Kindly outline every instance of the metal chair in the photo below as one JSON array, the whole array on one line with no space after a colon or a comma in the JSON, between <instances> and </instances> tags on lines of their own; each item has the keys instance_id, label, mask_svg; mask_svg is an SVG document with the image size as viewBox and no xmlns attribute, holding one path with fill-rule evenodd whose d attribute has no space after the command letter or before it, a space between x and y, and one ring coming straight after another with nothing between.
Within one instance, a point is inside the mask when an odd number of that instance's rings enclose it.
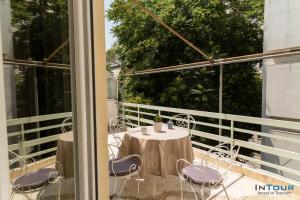
<instances>
[{"instance_id":1,"label":"metal chair","mask_svg":"<svg viewBox=\"0 0 300 200\"><path fill-rule=\"evenodd\" d=\"M204 195L203 189L216 189L222 187L225 193L228 200L229 200L228 194L224 185L224 180L233 163L233 161L237 158L240 147L234 146L230 143L221 143L208 151L199 164L193 164L184 159L177 160L176 167L178 175L180 179L181 185L181 199L183 199L183 195L182 186L183 182L188 183L192 190L196 199L198 199L195 190L193 186L200 187L202 199ZM219 165L214 166L208 164L208 158L215 155L217 161L226 164L226 167L221 173ZM185 167L180 167L183 163Z\"/></svg>"},{"instance_id":2,"label":"metal chair","mask_svg":"<svg viewBox=\"0 0 300 200\"><path fill-rule=\"evenodd\" d=\"M128 127L131 128L133 128L134 127L132 122L128 119L121 116L114 116L116 117L112 117L109 122L109 133L113 135L113 137L116 142L117 146L120 146L122 141L122 139L121 137L117 135L117 133L126 131Z\"/></svg>"},{"instance_id":3,"label":"metal chair","mask_svg":"<svg viewBox=\"0 0 300 200\"><path fill-rule=\"evenodd\" d=\"M178 114L171 117L172 122L173 120L175 121L174 125L179 127L188 129L190 137L193 137L192 130L195 130L196 126L195 120L191 115L185 114Z\"/></svg>"},{"instance_id":4,"label":"metal chair","mask_svg":"<svg viewBox=\"0 0 300 200\"><path fill-rule=\"evenodd\" d=\"M72 117L68 117L66 118L62 121L62 125L63 125L61 128L62 133L64 133L69 132L73 130Z\"/></svg>"},{"instance_id":5,"label":"metal chair","mask_svg":"<svg viewBox=\"0 0 300 200\"><path fill-rule=\"evenodd\" d=\"M32 199L27 195L37 191L44 192L46 187L52 184L58 184L58 190L57 199L60 200L60 184L61 186L60 180L62 177L62 167L60 163L56 162L52 162L40 168L36 169L36 161L32 158L27 158L23 156L20 156L12 151L8 151L10 160L9 165L11 167L13 166L19 168L21 174L12 180L11 179L12 192L10 198L12 200L15 194L20 194L24 195L28 199ZM26 161L30 159L33 166L33 170L28 171L29 167ZM51 165L55 165L55 168L52 167L50 168Z\"/></svg>"},{"instance_id":6,"label":"metal chair","mask_svg":"<svg viewBox=\"0 0 300 200\"><path fill-rule=\"evenodd\" d=\"M140 182L145 180L141 178L140 178L139 174L143 163L141 156L134 154L127 156L123 158L118 158L115 154L113 148L113 147L117 148L119 148L115 145L110 144L109 146L108 144L109 150L109 176L113 177L115 178L114 191L114 196L116 193L116 191L118 180L123 179L124 179L124 181L119 192L117 197L120 198L120 196L125 185L127 181L127 180L132 179L136 180L138 184L138 189L137 187L138 193L138 197L139 199Z\"/></svg>"}]
</instances>

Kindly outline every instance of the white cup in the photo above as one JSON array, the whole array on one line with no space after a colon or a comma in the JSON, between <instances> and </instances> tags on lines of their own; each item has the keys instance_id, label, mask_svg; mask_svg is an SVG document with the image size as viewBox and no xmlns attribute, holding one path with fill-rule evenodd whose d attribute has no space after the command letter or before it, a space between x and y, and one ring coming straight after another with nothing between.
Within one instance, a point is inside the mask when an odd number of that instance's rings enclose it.
<instances>
[{"instance_id":1,"label":"white cup","mask_svg":"<svg viewBox=\"0 0 300 200\"><path fill-rule=\"evenodd\" d=\"M143 135L146 135L147 133L147 127L141 127L141 131Z\"/></svg>"}]
</instances>

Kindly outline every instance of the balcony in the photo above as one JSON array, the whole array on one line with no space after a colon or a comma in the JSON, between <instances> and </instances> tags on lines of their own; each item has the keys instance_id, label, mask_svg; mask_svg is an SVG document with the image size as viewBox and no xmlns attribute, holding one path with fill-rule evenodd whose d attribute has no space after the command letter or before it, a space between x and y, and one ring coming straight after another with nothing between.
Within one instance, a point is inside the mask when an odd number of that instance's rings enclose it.
<instances>
[{"instance_id":1,"label":"balcony","mask_svg":"<svg viewBox=\"0 0 300 200\"><path fill-rule=\"evenodd\" d=\"M186 119L180 119L189 125L187 129L193 135L192 140L193 148L196 161L201 159L207 151L220 142L228 142L240 146L242 149L225 180L225 185L231 199L298 199L300 196L300 186L299 182L300 170L299 168L290 167L290 165L273 162L266 158L271 157L284 158L288 160L288 163L300 161L300 153L287 148L274 147L265 142L275 140L290 144L300 144L300 138L296 135L287 134L277 135L268 133L266 128L274 128L291 131L296 133L300 131L300 123L280 120L257 118L251 117L199 111L166 107L148 105L129 103L120 103L119 108L120 114L132 121L131 125L136 127L148 125L153 125L153 118L156 113L159 113L165 122L173 116L177 114L183 114L194 117L195 121L191 121ZM62 124L63 119L71 116L70 112L50 115L33 117L28 118L14 119L7 122L9 131L8 135L10 143L9 150L17 151L24 156L37 159L40 164L55 160L56 150L55 142L61 133L61 128L70 124ZM172 176L165 178L158 178L156 183L157 187L153 189L152 176L146 176L144 181L141 186L141 199L152 199L180 199L180 183L178 177ZM296 185L295 189L289 195L258 195L258 191L255 190L255 185L267 185L265 184L284 185ZM130 182L126 187L122 196L123 199L135 199L137 195L136 189L137 185L134 181ZM66 193L64 197L72 196L71 179L63 179L64 182L62 191ZM205 193L217 199L226 199L224 192L217 190L212 190ZM184 199L195 199L189 187L184 186ZM209 161L212 165L225 166L214 157L210 157ZM50 125L46 125L36 128L33 124L42 124L48 121L54 122ZM108 137L108 143L115 142L110 134ZM51 197L51 192L55 189L50 188L47 194ZM12 169L11 176L14 177L17 172ZM282 174L295 177L295 179L284 177ZM124 133L120 132L118 135L123 138ZM16 196L15 199L22 199L22 196ZM47 130L47 135L42 134ZM111 182L112 186L114 182L112 178ZM30 128L30 124L35 128ZM194 130L191 125L195 125ZM53 134L48 133L53 130ZM30 139L29 135L33 135Z\"/></svg>"}]
</instances>

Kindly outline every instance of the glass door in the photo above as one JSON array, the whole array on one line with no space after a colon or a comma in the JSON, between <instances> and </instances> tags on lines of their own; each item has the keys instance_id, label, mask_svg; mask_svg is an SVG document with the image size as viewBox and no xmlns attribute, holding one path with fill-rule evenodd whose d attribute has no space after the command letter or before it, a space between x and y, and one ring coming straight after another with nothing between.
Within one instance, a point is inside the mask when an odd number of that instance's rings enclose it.
<instances>
[{"instance_id":1,"label":"glass door","mask_svg":"<svg viewBox=\"0 0 300 200\"><path fill-rule=\"evenodd\" d=\"M108 184L106 173L106 152L96 145L104 144L107 131L104 116L106 116L106 92L102 93L102 87L106 91L105 78L105 49L94 47L99 38L92 37L101 29L101 25L94 26L91 16L93 5L88 2L61 0L44 0L30 1L0 0L0 18L1 24L0 53L2 49L0 63L0 83L1 141L0 151L3 156L8 155L8 163L3 162L0 166L1 199L65 199L100 199L102 195L106 196ZM95 54L103 56L101 61L95 58ZM95 8L102 5L103 1L94 4ZM104 37L100 37L101 43L104 47ZM104 21L104 16L98 16L100 21ZM101 190L106 191L98 195ZM96 107L95 101L99 102ZM5 185L5 190L1 187ZM9 184L5 184L8 180Z\"/></svg>"}]
</instances>

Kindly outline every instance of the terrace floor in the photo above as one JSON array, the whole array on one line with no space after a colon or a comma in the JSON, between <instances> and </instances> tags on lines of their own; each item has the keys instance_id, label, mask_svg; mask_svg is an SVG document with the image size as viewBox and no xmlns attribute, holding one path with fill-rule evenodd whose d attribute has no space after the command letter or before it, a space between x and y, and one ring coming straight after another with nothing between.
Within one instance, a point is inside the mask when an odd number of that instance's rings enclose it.
<instances>
[{"instance_id":1,"label":"terrace floor","mask_svg":"<svg viewBox=\"0 0 300 200\"><path fill-rule=\"evenodd\" d=\"M300 200L300 197L293 194L287 195L276 195L272 196L268 195L258 195L254 185L263 185L267 184L236 172L230 171L225 180L225 185L231 200ZM155 177L156 187L155 193L153 196L153 184L154 176L145 176L145 181L140 184L140 200L180 200L180 183L178 177L172 176L165 178ZM74 178L69 179L62 179L61 189L62 193L61 198L63 200L69 200L74 199ZM137 181L129 180L121 196L121 200L137 199ZM44 198L40 198L41 195L37 193L30 195L30 199L46 199L44 200L56 199L57 187L55 184L47 188L44 194ZM222 189L215 189L210 192L205 190L205 197L215 197L214 199L220 200L227 199L225 193L220 190ZM188 185L184 185L183 189L184 193L184 200L190 200L195 199L194 195ZM29 199L21 195L15 195L14 200L25 200ZM114 178L110 178L110 193L113 193ZM113 143L114 141L110 134L108 143ZM196 157L196 162L200 161L201 157ZM117 191L121 187L122 183L120 181ZM200 190L198 190L198 199L200 199ZM118 199L115 195L112 199Z\"/></svg>"}]
</instances>

